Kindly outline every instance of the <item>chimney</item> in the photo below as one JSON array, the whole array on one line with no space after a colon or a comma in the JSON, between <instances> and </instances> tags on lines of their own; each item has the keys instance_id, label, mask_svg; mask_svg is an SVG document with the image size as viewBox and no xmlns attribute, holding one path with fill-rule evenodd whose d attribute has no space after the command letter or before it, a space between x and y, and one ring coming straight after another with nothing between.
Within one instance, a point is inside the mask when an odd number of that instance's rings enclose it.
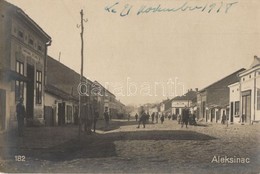
<instances>
[{"instance_id":1,"label":"chimney","mask_svg":"<svg viewBox=\"0 0 260 174\"><path fill-rule=\"evenodd\" d=\"M198 88L195 88L195 91L198 92Z\"/></svg>"}]
</instances>

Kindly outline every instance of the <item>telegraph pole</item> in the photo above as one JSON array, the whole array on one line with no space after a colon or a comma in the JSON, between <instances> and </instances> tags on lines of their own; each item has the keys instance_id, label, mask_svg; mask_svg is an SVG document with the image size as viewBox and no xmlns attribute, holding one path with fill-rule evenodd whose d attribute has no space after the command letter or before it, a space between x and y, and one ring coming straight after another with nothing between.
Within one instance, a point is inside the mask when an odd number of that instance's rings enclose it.
<instances>
[{"instance_id":1,"label":"telegraph pole","mask_svg":"<svg viewBox=\"0 0 260 174\"><path fill-rule=\"evenodd\" d=\"M83 70L84 54L84 43L83 36L84 32L83 17L84 13L83 15L83 11L82 9L80 13L81 17L81 34L80 32L81 40L81 68L80 79L80 83L84 82L83 81ZM79 95L79 141L81 137L82 125L82 108L81 108L82 106L81 95Z\"/></svg>"}]
</instances>

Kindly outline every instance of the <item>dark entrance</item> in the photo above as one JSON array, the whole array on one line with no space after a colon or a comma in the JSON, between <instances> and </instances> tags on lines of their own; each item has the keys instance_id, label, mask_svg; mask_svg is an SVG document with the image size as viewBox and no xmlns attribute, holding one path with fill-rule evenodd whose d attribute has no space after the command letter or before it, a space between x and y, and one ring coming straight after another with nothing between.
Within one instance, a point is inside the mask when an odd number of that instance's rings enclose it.
<instances>
[{"instance_id":1,"label":"dark entrance","mask_svg":"<svg viewBox=\"0 0 260 174\"><path fill-rule=\"evenodd\" d=\"M64 125L65 123L65 102L61 102L63 103L59 103L58 106L58 125Z\"/></svg>"},{"instance_id":2,"label":"dark entrance","mask_svg":"<svg viewBox=\"0 0 260 174\"><path fill-rule=\"evenodd\" d=\"M230 122L233 123L234 109L234 102L231 102L231 106L230 110L231 108L230 112L231 110L230 115L231 113L230 118Z\"/></svg>"},{"instance_id":3,"label":"dark entrance","mask_svg":"<svg viewBox=\"0 0 260 174\"><path fill-rule=\"evenodd\" d=\"M0 130L4 130L5 128L6 112L6 91L1 89L0 90Z\"/></svg>"},{"instance_id":4,"label":"dark entrance","mask_svg":"<svg viewBox=\"0 0 260 174\"><path fill-rule=\"evenodd\" d=\"M213 109L215 108L211 109L211 121L212 123L214 119L215 121L215 109Z\"/></svg>"},{"instance_id":5,"label":"dark entrance","mask_svg":"<svg viewBox=\"0 0 260 174\"><path fill-rule=\"evenodd\" d=\"M34 111L34 67L28 64L27 65L27 77L29 81L27 82L26 93L26 106L27 118L31 119L31 120L33 119Z\"/></svg>"},{"instance_id":6,"label":"dark entrance","mask_svg":"<svg viewBox=\"0 0 260 174\"><path fill-rule=\"evenodd\" d=\"M242 92L242 117L244 122L246 123L250 123L251 121L251 91L244 91L246 92Z\"/></svg>"}]
</instances>

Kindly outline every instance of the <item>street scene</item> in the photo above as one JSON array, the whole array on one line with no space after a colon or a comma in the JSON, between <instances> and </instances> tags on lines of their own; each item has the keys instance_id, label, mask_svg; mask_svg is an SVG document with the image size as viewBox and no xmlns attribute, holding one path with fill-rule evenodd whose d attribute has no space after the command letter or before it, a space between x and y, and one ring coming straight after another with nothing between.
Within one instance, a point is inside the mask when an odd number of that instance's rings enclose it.
<instances>
[{"instance_id":1,"label":"street scene","mask_svg":"<svg viewBox=\"0 0 260 174\"><path fill-rule=\"evenodd\" d=\"M260 38L259 27L260 3L256 1L248 2L236 0L210 1L203 0L195 1L191 0L125 1L57 0L0 0L0 172L5 173L244 173L260 173L260 48L258 42Z\"/></svg>"},{"instance_id":2,"label":"street scene","mask_svg":"<svg viewBox=\"0 0 260 174\"><path fill-rule=\"evenodd\" d=\"M176 121L168 120L163 124L147 124L145 129L143 128L136 130L136 123L132 118L130 121L124 120L112 120L111 125L111 130L104 131L105 123L99 123L97 133L90 136L84 135L80 143L76 138L78 132L76 126L53 128L54 127L32 128L26 129L24 139L15 139L11 140L5 139L5 144L1 144L1 155L3 158L1 164L1 171L6 172L19 172L23 173L32 172L48 172L75 173L79 172L96 173L210 173L250 173L257 173L259 170L259 131L259 125L247 125L243 126L237 125L232 125L227 127L222 125L210 125L190 126L186 129L181 127ZM218 161L214 161L214 156L233 158L241 157L250 159L250 163L230 163ZM25 161L21 162L15 161L15 155L20 155L25 156Z\"/></svg>"}]
</instances>

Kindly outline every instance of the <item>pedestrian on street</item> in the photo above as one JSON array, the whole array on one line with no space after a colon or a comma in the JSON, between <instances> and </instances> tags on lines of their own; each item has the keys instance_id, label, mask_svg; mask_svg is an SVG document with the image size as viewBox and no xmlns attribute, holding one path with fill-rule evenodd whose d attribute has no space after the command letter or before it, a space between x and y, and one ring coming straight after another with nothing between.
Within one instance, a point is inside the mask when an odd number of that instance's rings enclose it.
<instances>
[{"instance_id":1,"label":"pedestrian on street","mask_svg":"<svg viewBox=\"0 0 260 174\"><path fill-rule=\"evenodd\" d=\"M157 124L158 122L158 120L159 116L158 111L155 116L156 122Z\"/></svg>"},{"instance_id":2,"label":"pedestrian on street","mask_svg":"<svg viewBox=\"0 0 260 174\"><path fill-rule=\"evenodd\" d=\"M164 114L162 114L161 118L160 116L161 124L163 124L164 120Z\"/></svg>"},{"instance_id":3,"label":"pedestrian on street","mask_svg":"<svg viewBox=\"0 0 260 174\"><path fill-rule=\"evenodd\" d=\"M181 114L177 114L178 125L179 124L183 123L182 122L182 118Z\"/></svg>"},{"instance_id":4,"label":"pedestrian on street","mask_svg":"<svg viewBox=\"0 0 260 174\"><path fill-rule=\"evenodd\" d=\"M224 112L223 110L222 119L221 123L224 124L225 124L226 118L225 110Z\"/></svg>"},{"instance_id":5,"label":"pedestrian on street","mask_svg":"<svg viewBox=\"0 0 260 174\"><path fill-rule=\"evenodd\" d=\"M140 124L143 124L143 128L145 128L146 120L147 120L147 116L145 112L143 110L140 115L139 124L138 122L138 127L136 128L140 128Z\"/></svg>"},{"instance_id":6,"label":"pedestrian on street","mask_svg":"<svg viewBox=\"0 0 260 174\"><path fill-rule=\"evenodd\" d=\"M138 114L136 112L135 117L137 123L138 120Z\"/></svg>"},{"instance_id":7,"label":"pedestrian on street","mask_svg":"<svg viewBox=\"0 0 260 174\"><path fill-rule=\"evenodd\" d=\"M152 118L152 123L154 123L154 121L155 113L153 112L151 116Z\"/></svg>"},{"instance_id":8,"label":"pedestrian on street","mask_svg":"<svg viewBox=\"0 0 260 174\"><path fill-rule=\"evenodd\" d=\"M128 114L128 121L130 121L130 114Z\"/></svg>"},{"instance_id":9,"label":"pedestrian on street","mask_svg":"<svg viewBox=\"0 0 260 174\"><path fill-rule=\"evenodd\" d=\"M185 105L185 107L182 113L182 126L181 126L182 128L185 123L186 127L186 129L188 124L189 118L189 111L187 107Z\"/></svg>"},{"instance_id":10,"label":"pedestrian on street","mask_svg":"<svg viewBox=\"0 0 260 174\"><path fill-rule=\"evenodd\" d=\"M110 118L107 110L105 110L104 116L106 127L107 129L109 126L109 120Z\"/></svg>"},{"instance_id":11,"label":"pedestrian on street","mask_svg":"<svg viewBox=\"0 0 260 174\"><path fill-rule=\"evenodd\" d=\"M94 122L93 129L94 133L96 129L96 124L98 120L99 116L99 112L96 110L94 114Z\"/></svg>"},{"instance_id":12,"label":"pedestrian on street","mask_svg":"<svg viewBox=\"0 0 260 174\"><path fill-rule=\"evenodd\" d=\"M24 119L26 116L26 112L25 107L23 103L23 100L25 99L21 98L20 98L19 102L16 106L17 119L18 123L18 135L19 137L23 136L24 128Z\"/></svg>"}]
</instances>

